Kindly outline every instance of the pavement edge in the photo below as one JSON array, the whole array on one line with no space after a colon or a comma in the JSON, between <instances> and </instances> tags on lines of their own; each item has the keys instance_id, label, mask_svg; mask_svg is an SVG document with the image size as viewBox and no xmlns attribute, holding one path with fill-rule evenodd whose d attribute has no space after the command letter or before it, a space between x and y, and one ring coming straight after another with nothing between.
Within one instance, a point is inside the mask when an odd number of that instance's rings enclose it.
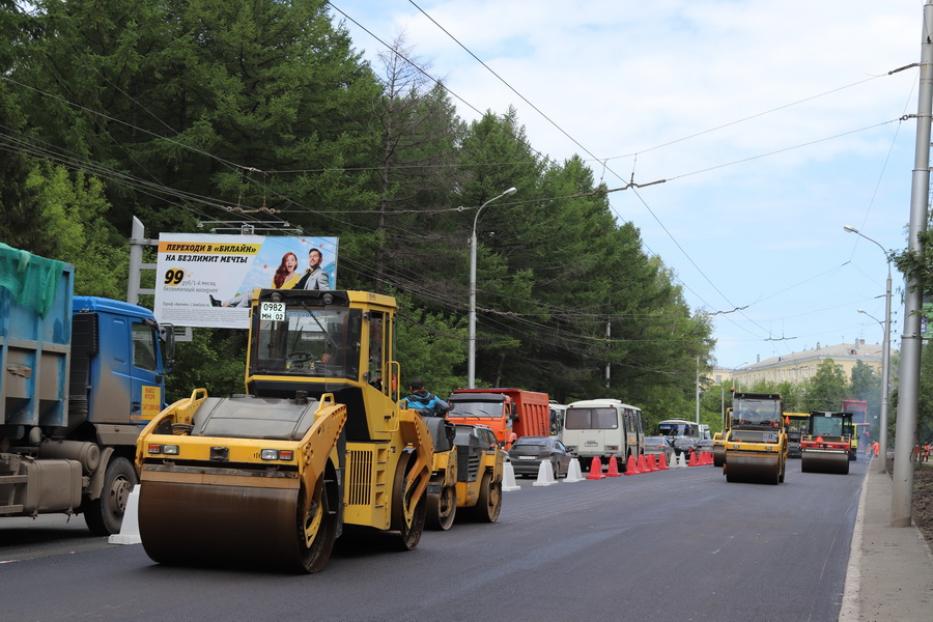
<instances>
[{"instance_id":1,"label":"pavement edge","mask_svg":"<svg viewBox=\"0 0 933 622\"><path fill-rule=\"evenodd\" d=\"M862 545L866 498L866 492L873 460L867 465L860 492L859 504L851 542L842 602L838 622L857 622L860 618L860 605L859 598L861 583L861 577Z\"/></svg>"}]
</instances>

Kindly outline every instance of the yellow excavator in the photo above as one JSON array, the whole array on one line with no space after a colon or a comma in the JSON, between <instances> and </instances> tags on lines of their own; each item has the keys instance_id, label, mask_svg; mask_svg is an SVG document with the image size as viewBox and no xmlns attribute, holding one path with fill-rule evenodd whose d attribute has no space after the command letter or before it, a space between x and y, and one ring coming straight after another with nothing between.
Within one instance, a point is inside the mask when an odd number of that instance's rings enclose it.
<instances>
[{"instance_id":1,"label":"yellow excavator","mask_svg":"<svg viewBox=\"0 0 933 622\"><path fill-rule=\"evenodd\" d=\"M477 521L493 523L497 521L501 511L504 459L494 432L485 426L454 425L439 417L426 417L425 421L431 430L434 447L434 461L431 480L428 487L427 514L427 525L430 529L447 531L453 526L458 509L462 509L465 515Z\"/></svg>"},{"instance_id":2,"label":"yellow excavator","mask_svg":"<svg viewBox=\"0 0 933 622\"><path fill-rule=\"evenodd\" d=\"M136 462L141 484L139 508L140 533L145 551L156 562L174 564L213 564L242 563L316 572L327 564L335 541L348 526L364 531L389 532L402 549L413 549L420 539L427 515L427 488L435 462L431 433L419 414L401 406L398 393L400 368L394 357L396 301L389 296L353 291L257 290L251 298L249 342L246 369L246 394L216 399L202 389L166 408L146 426L138 440Z\"/></svg>"},{"instance_id":3,"label":"yellow excavator","mask_svg":"<svg viewBox=\"0 0 933 622\"><path fill-rule=\"evenodd\" d=\"M788 448L784 425L782 397L778 394L738 393L733 394L732 410L729 415L729 427L724 440L725 454L724 473L728 482L745 482L779 484L784 482Z\"/></svg>"}]
</instances>

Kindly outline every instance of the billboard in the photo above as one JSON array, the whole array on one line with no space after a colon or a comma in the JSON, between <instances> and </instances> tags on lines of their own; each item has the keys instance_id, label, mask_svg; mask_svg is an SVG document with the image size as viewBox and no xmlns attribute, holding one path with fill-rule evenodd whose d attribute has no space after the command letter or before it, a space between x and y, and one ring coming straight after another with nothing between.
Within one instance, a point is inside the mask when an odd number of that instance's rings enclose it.
<instances>
[{"instance_id":1,"label":"billboard","mask_svg":"<svg viewBox=\"0 0 933 622\"><path fill-rule=\"evenodd\" d=\"M255 288L274 288L335 289L338 246L338 237L269 237L253 235L233 235L162 233L159 238L155 294L155 313L158 321L179 326L246 329L248 325L249 296Z\"/></svg>"}]
</instances>

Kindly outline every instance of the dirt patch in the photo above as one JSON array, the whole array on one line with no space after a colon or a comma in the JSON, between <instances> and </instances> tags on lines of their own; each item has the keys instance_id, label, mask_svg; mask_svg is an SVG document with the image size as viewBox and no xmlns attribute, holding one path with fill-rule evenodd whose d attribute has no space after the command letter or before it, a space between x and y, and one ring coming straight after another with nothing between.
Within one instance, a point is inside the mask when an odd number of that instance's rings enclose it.
<instances>
[{"instance_id":1,"label":"dirt patch","mask_svg":"<svg viewBox=\"0 0 933 622\"><path fill-rule=\"evenodd\" d=\"M914 522L922 532L929 546L933 551L933 462L919 466L914 472L914 489L912 499L912 517Z\"/></svg>"}]
</instances>

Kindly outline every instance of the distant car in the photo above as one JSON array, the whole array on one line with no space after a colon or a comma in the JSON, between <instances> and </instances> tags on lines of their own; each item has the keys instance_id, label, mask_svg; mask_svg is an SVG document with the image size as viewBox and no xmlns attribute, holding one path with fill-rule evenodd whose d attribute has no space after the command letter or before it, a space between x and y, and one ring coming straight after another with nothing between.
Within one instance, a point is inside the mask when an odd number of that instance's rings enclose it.
<instances>
[{"instance_id":1,"label":"distant car","mask_svg":"<svg viewBox=\"0 0 933 622\"><path fill-rule=\"evenodd\" d=\"M560 440L548 437L521 437L515 441L508 453L516 476L536 476L542 461L547 460L551 462L555 479L567 474L570 462L573 457Z\"/></svg>"},{"instance_id":2,"label":"distant car","mask_svg":"<svg viewBox=\"0 0 933 622\"><path fill-rule=\"evenodd\" d=\"M668 436L646 436L645 441L644 454L649 455L654 454L657 458L663 453L666 463L670 464L672 458L675 453Z\"/></svg>"}]
</instances>

